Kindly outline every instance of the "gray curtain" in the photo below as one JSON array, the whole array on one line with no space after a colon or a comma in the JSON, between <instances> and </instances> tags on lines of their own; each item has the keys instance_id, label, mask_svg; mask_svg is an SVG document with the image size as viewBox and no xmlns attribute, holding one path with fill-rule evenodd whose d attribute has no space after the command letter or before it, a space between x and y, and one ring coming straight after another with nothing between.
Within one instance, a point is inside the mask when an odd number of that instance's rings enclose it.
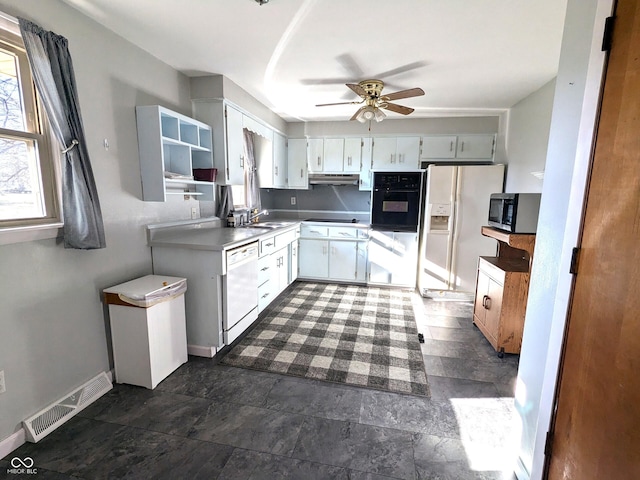
<instances>
[{"instance_id":1,"label":"gray curtain","mask_svg":"<svg viewBox=\"0 0 640 480\"><path fill-rule=\"evenodd\" d=\"M41 97L54 133L59 141L64 146L63 189L64 248L90 249L106 247L103 221L98 196L85 140L73 67L67 39L52 32L46 31L37 25L23 18L19 18L20 27L37 90Z\"/></svg>"},{"instance_id":2,"label":"gray curtain","mask_svg":"<svg viewBox=\"0 0 640 480\"><path fill-rule=\"evenodd\" d=\"M261 201L257 173L257 168L254 150L254 136L255 134L247 129L244 129L244 149L245 165L244 169L245 177L245 191L247 208L251 209L256 208L261 211Z\"/></svg>"},{"instance_id":3,"label":"gray curtain","mask_svg":"<svg viewBox=\"0 0 640 480\"><path fill-rule=\"evenodd\" d=\"M234 205L233 201L232 192L231 186L224 186L220 186L219 203L218 211L217 212L217 216L224 221L231 210L233 210Z\"/></svg>"}]
</instances>

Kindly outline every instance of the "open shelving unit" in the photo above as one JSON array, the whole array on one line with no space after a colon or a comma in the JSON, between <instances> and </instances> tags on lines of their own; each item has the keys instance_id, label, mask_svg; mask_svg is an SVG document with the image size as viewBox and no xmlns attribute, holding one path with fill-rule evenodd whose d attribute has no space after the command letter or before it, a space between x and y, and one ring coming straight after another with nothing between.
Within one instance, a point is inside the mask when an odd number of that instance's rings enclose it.
<instances>
[{"instance_id":1,"label":"open shelving unit","mask_svg":"<svg viewBox=\"0 0 640 480\"><path fill-rule=\"evenodd\" d=\"M198 198L200 200L215 201L215 182L194 180L193 169L205 169L214 168L212 149L212 132L208 125L158 105L136 107L136 115L138 135L143 201L166 201L168 195L179 195Z\"/></svg>"}]
</instances>

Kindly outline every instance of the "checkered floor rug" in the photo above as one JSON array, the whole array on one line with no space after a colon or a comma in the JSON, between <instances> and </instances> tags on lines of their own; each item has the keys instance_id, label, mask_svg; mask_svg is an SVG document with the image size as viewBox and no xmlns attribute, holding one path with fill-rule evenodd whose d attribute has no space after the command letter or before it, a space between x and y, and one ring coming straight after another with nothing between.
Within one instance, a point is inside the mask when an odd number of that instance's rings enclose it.
<instances>
[{"instance_id":1,"label":"checkered floor rug","mask_svg":"<svg viewBox=\"0 0 640 480\"><path fill-rule=\"evenodd\" d=\"M412 292L405 290L297 282L286 297L281 301L222 359L221 363L233 366L273 372L394 392L430 396L412 304Z\"/></svg>"}]
</instances>

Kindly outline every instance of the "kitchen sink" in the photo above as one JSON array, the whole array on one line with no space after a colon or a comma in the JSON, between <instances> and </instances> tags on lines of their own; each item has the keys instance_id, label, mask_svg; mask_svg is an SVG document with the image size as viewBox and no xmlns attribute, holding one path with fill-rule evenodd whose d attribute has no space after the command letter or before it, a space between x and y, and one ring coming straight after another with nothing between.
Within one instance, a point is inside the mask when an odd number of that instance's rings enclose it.
<instances>
[{"instance_id":1,"label":"kitchen sink","mask_svg":"<svg viewBox=\"0 0 640 480\"><path fill-rule=\"evenodd\" d=\"M257 229L271 230L291 225L294 222L265 222L263 223L259 223L243 225L237 228Z\"/></svg>"}]
</instances>

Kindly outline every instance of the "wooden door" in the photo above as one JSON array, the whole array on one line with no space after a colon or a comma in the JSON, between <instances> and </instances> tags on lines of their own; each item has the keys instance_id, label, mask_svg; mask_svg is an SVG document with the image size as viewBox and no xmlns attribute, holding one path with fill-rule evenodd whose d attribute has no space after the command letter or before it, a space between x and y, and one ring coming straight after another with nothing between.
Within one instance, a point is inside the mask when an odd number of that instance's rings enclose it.
<instances>
[{"instance_id":1,"label":"wooden door","mask_svg":"<svg viewBox=\"0 0 640 480\"><path fill-rule=\"evenodd\" d=\"M640 3L636 0L618 0L612 46L607 70L591 175L587 194L578 267L569 313L557 394L557 411L553 424L553 437L546 479L598 480L603 479L628 480L640 478L640 55Z\"/></svg>"}]
</instances>

